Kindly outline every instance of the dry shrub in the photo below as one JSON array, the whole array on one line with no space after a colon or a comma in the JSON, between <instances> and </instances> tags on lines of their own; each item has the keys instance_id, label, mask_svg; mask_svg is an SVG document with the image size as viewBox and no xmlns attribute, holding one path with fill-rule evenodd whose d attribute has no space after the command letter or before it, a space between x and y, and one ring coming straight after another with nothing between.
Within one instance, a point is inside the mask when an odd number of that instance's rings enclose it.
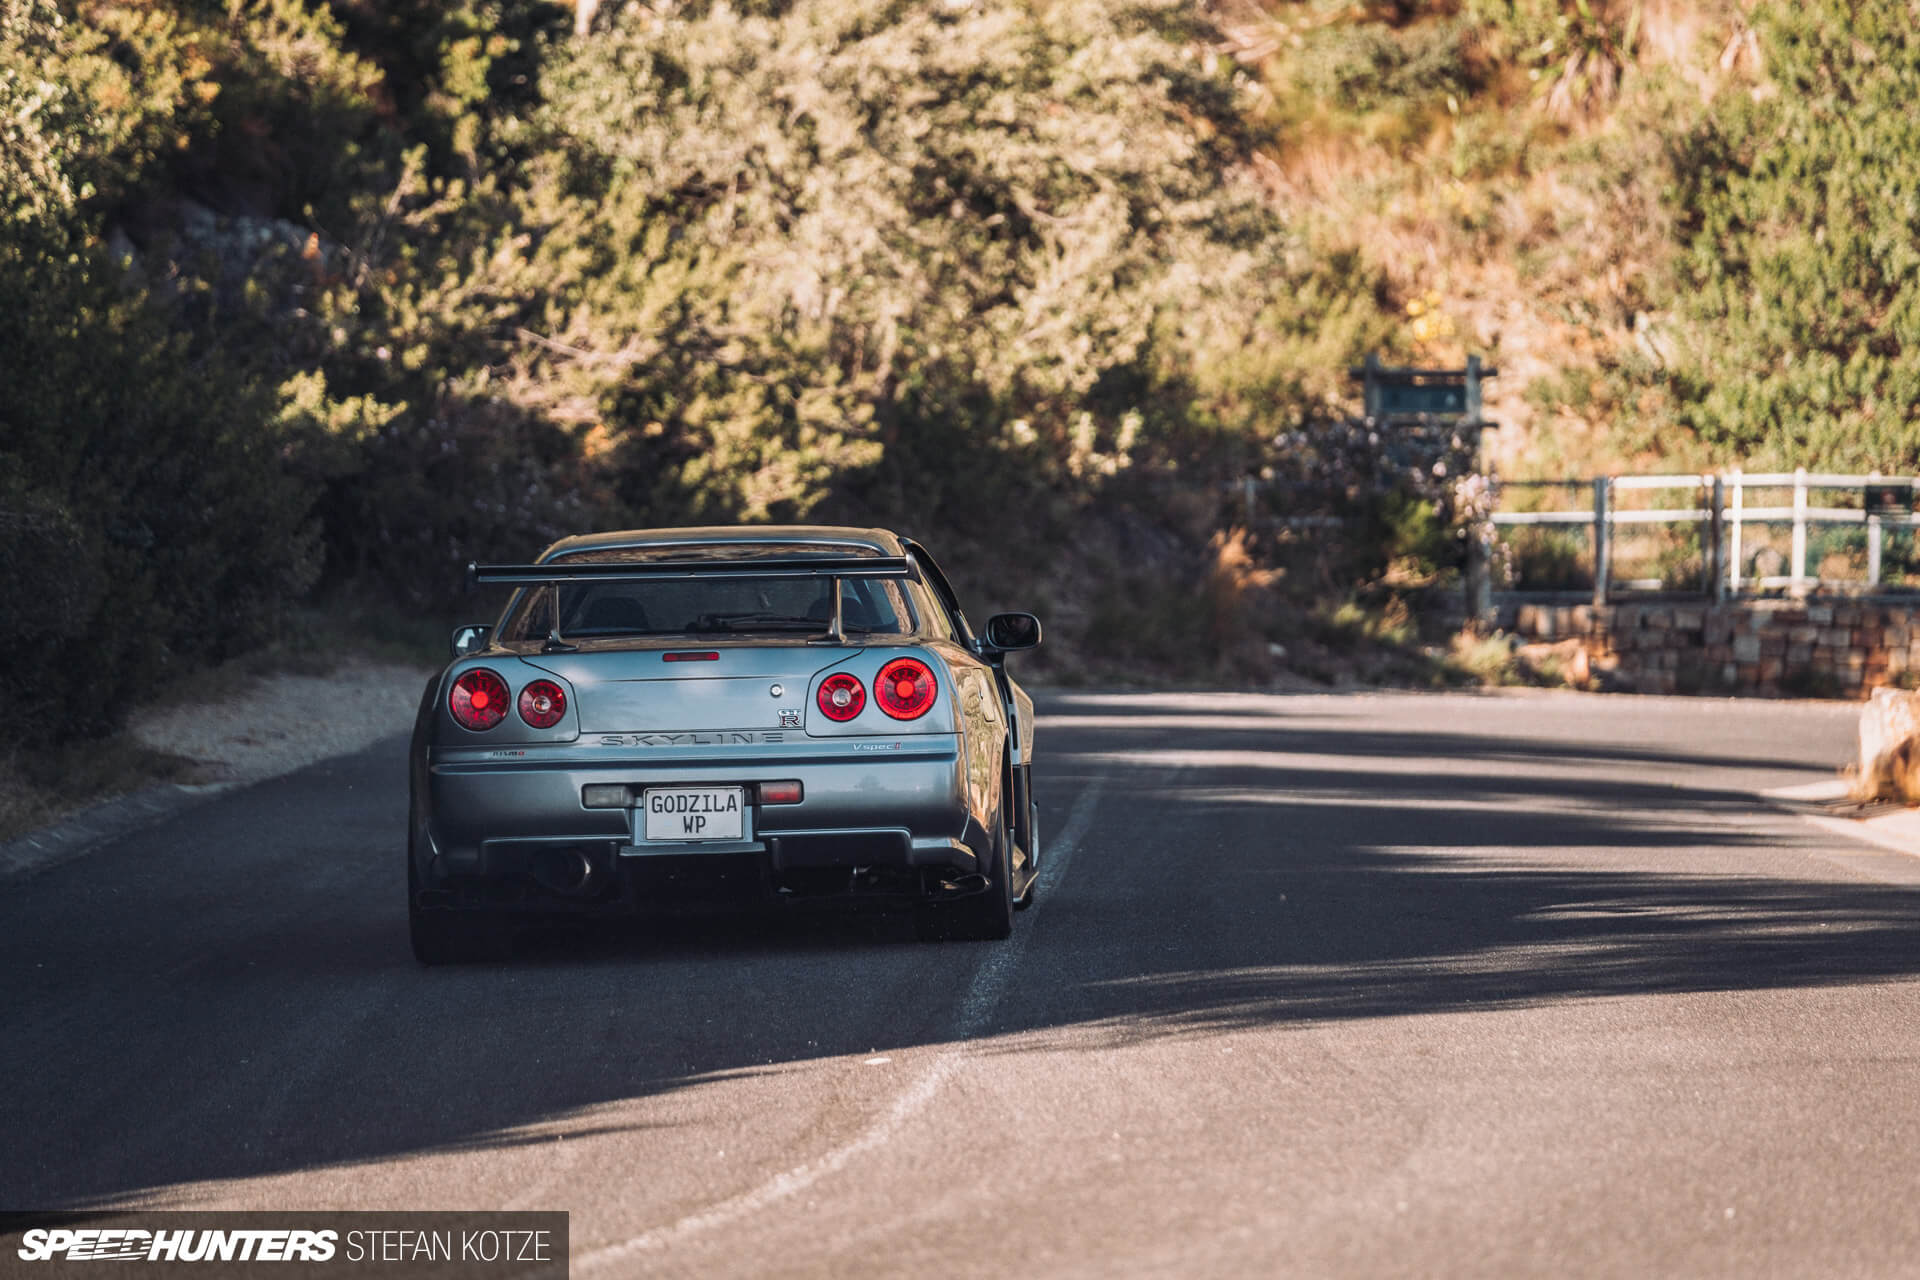
<instances>
[{"instance_id":1,"label":"dry shrub","mask_svg":"<svg viewBox=\"0 0 1920 1280\"><path fill-rule=\"evenodd\" d=\"M1210 623L1209 635L1215 655L1225 665L1264 672L1270 664L1262 622L1272 606L1271 589L1284 577L1284 569L1261 566L1249 546L1248 530L1236 527L1217 531L1207 544L1210 563L1206 586Z\"/></svg>"},{"instance_id":2,"label":"dry shrub","mask_svg":"<svg viewBox=\"0 0 1920 1280\"><path fill-rule=\"evenodd\" d=\"M1910 806L1920 804L1920 745L1909 739L1879 758L1871 771L1862 771L1854 777L1853 798L1862 802L1893 801Z\"/></svg>"},{"instance_id":3,"label":"dry shrub","mask_svg":"<svg viewBox=\"0 0 1920 1280\"><path fill-rule=\"evenodd\" d=\"M1916 695L1884 687L1875 691L1862 711L1859 726L1859 766L1853 783L1853 797L1858 801L1893 800L1909 805L1920 803L1920 704Z\"/></svg>"}]
</instances>

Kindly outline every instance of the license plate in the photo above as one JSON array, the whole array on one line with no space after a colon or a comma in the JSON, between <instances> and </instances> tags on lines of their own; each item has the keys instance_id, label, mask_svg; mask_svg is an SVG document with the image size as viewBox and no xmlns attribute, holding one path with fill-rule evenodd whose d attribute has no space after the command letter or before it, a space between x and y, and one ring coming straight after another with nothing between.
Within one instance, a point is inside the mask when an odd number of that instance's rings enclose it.
<instances>
[{"instance_id":1,"label":"license plate","mask_svg":"<svg viewBox=\"0 0 1920 1280\"><path fill-rule=\"evenodd\" d=\"M739 787L689 787L644 790L642 797L642 837L649 842L679 843L722 840L740 841L744 834L744 789Z\"/></svg>"}]
</instances>

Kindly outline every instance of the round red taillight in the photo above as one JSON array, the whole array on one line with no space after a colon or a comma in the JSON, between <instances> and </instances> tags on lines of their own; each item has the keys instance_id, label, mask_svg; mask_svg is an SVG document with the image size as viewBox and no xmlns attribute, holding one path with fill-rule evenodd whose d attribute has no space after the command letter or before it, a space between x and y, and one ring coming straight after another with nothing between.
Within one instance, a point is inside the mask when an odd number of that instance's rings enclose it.
<instances>
[{"instance_id":1,"label":"round red taillight","mask_svg":"<svg viewBox=\"0 0 1920 1280\"><path fill-rule=\"evenodd\" d=\"M936 685L932 670L923 662L914 658L899 658L883 666L875 682L875 701L888 716L901 720L917 719L929 710L935 699Z\"/></svg>"},{"instance_id":2,"label":"round red taillight","mask_svg":"<svg viewBox=\"0 0 1920 1280\"><path fill-rule=\"evenodd\" d=\"M503 721L508 709L509 693L506 683L494 671L480 668L467 671L456 680L449 695L449 710L456 721L464 728L475 731L486 731Z\"/></svg>"},{"instance_id":3,"label":"round red taillight","mask_svg":"<svg viewBox=\"0 0 1920 1280\"><path fill-rule=\"evenodd\" d=\"M521 691L518 701L519 714L526 723L534 728L547 729L557 724L565 715L567 704L565 691L555 682L543 679L532 682Z\"/></svg>"},{"instance_id":4,"label":"round red taillight","mask_svg":"<svg viewBox=\"0 0 1920 1280\"><path fill-rule=\"evenodd\" d=\"M850 721L862 711L866 698L865 690L858 679L850 674L842 672L828 676L819 686L816 701L821 712L834 722Z\"/></svg>"}]
</instances>

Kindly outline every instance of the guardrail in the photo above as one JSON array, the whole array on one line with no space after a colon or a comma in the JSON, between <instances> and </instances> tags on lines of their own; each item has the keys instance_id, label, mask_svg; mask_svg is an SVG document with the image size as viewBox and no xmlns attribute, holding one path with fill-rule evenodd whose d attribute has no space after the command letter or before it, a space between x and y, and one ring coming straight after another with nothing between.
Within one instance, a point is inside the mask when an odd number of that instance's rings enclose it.
<instances>
[{"instance_id":1,"label":"guardrail","mask_svg":"<svg viewBox=\"0 0 1920 1280\"><path fill-rule=\"evenodd\" d=\"M1865 525L1867 549L1866 586L1881 587L1885 530L1920 527L1920 514L1911 509L1916 480L1880 476L1812 473L1802 469L1787 473L1747 473L1740 471L1694 475L1606 476L1586 480L1502 481L1503 489L1592 486L1593 499L1590 509L1494 513L1491 518L1496 528L1585 525L1591 530L1595 604L1604 604L1612 590L1657 588L1669 585L1661 580L1615 580L1612 576L1614 530L1621 525L1695 524L1701 527L1703 555L1702 593L1720 601L1747 588L1782 589L1801 597L1823 584L1821 578L1807 574L1808 530L1813 525ZM1748 525L1788 524L1792 531L1787 573L1742 577L1743 543ZM1621 509L1615 497L1622 492L1694 489L1695 504L1680 508ZM1850 507L1811 506L1810 490L1861 490L1862 504ZM1749 489L1788 489L1792 491L1791 506L1748 506L1745 500ZM1907 509L1890 511L1889 494L1899 494Z\"/></svg>"}]
</instances>

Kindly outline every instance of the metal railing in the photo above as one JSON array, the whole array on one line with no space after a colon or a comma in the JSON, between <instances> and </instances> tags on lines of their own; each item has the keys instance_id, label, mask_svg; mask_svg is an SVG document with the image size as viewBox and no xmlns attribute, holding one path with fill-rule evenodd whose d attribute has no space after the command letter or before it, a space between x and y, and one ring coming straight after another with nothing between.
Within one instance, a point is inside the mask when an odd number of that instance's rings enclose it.
<instances>
[{"instance_id":1,"label":"metal railing","mask_svg":"<svg viewBox=\"0 0 1920 1280\"><path fill-rule=\"evenodd\" d=\"M1779 590L1801 597L1822 585L1824 580L1807 572L1809 528L1818 525L1864 526L1866 533L1866 587L1881 589L1885 535L1890 528L1920 528L1920 516L1910 509L1916 480L1880 476L1812 473L1802 469L1787 473L1748 473L1737 471L1704 474L1598 477L1588 481L1502 481L1503 489L1592 486L1592 507L1577 510L1497 512L1490 517L1496 528L1585 525L1591 531L1594 603L1605 603L1612 590L1670 587L1664 579L1614 579L1614 530L1623 525L1694 525L1699 529L1702 546L1701 592L1718 601L1750 589ZM1742 576L1746 531L1755 525L1788 525L1791 529L1790 552L1785 558L1786 573ZM1695 490L1693 506L1622 509L1617 497L1624 492ZM1813 506L1808 499L1811 490L1861 490L1863 497L1859 506ZM1791 489L1790 506L1747 505L1749 490ZM1889 489L1904 496L1908 509L1890 513L1885 502L1875 505L1866 500L1868 494Z\"/></svg>"}]
</instances>

